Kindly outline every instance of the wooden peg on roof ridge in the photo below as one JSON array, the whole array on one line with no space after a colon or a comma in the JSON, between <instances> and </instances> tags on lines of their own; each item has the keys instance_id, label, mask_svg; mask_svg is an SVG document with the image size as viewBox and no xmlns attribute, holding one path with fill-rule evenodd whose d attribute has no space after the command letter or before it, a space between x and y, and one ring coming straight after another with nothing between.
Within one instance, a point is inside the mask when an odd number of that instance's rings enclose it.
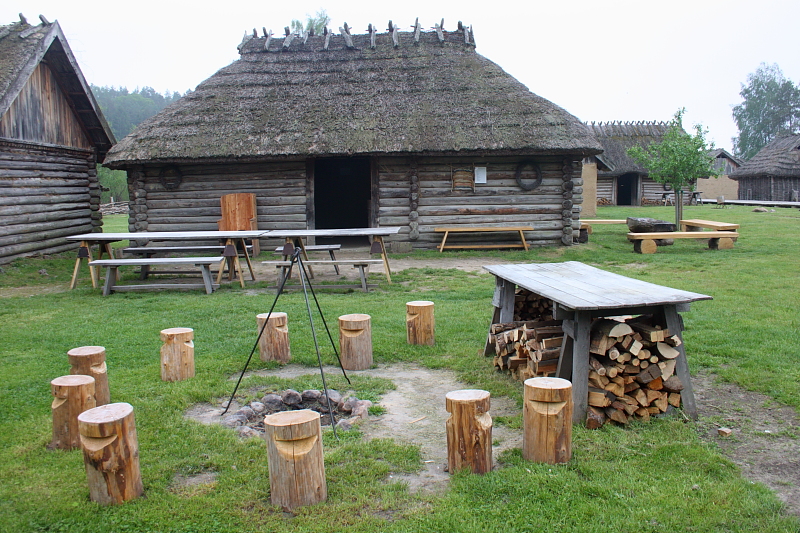
<instances>
[{"instance_id":1,"label":"wooden peg on roof ridge","mask_svg":"<svg viewBox=\"0 0 800 533\"><path fill-rule=\"evenodd\" d=\"M442 18L439 25L441 30L444 31L444 18Z\"/></svg>"},{"instance_id":2,"label":"wooden peg on roof ridge","mask_svg":"<svg viewBox=\"0 0 800 533\"><path fill-rule=\"evenodd\" d=\"M265 33L266 40L264 50L268 52L270 44L271 42L272 36L272 32L270 29L269 31L266 35Z\"/></svg>"},{"instance_id":3,"label":"wooden peg on roof ridge","mask_svg":"<svg viewBox=\"0 0 800 533\"><path fill-rule=\"evenodd\" d=\"M348 49L353 49L354 47L352 36L348 33L347 28L344 28L340 27L339 30L341 34L345 41L345 44Z\"/></svg>"},{"instance_id":4,"label":"wooden peg on roof ridge","mask_svg":"<svg viewBox=\"0 0 800 533\"><path fill-rule=\"evenodd\" d=\"M414 28L414 39L415 43L418 43L420 38L421 30L421 26L419 22L419 18L417 17L415 21Z\"/></svg>"},{"instance_id":5,"label":"wooden peg on roof ridge","mask_svg":"<svg viewBox=\"0 0 800 533\"><path fill-rule=\"evenodd\" d=\"M310 34L313 34L313 29L307 31L305 30L303 31L302 36L303 44L305 45Z\"/></svg>"},{"instance_id":6,"label":"wooden peg on roof ridge","mask_svg":"<svg viewBox=\"0 0 800 533\"><path fill-rule=\"evenodd\" d=\"M437 36L440 42L444 42L443 27L438 24L435 25L435 30L437 34Z\"/></svg>"},{"instance_id":7,"label":"wooden peg on roof ridge","mask_svg":"<svg viewBox=\"0 0 800 533\"><path fill-rule=\"evenodd\" d=\"M258 33L256 28L253 28L252 34L253 38L258 38Z\"/></svg>"},{"instance_id":8,"label":"wooden peg on roof ridge","mask_svg":"<svg viewBox=\"0 0 800 533\"><path fill-rule=\"evenodd\" d=\"M325 30L324 49L324 50L328 50L329 48L330 40L331 36L331 32L328 31L326 26Z\"/></svg>"},{"instance_id":9,"label":"wooden peg on roof ridge","mask_svg":"<svg viewBox=\"0 0 800 533\"><path fill-rule=\"evenodd\" d=\"M291 32L289 27L287 25L284 29L285 35L286 36L290 35Z\"/></svg>"},{"instance_id":10,"label":"wooden peg on roof ridge","mask_svg":"<svg viewBox=\"0 0 800 533\"><path fill-rule=\"evenodd\" d=\"M464 27L462 21L458 21L458 26L457 24L458 30L459 31L464 31Z\"/></svg>"},{"instance_id":11,"label":"wooden peg on roof ridge","mask_svg":"<svg viewBox=\"0 0 800 533\"><path fill-rule=\"evenodd\" d=\"M375 50L376 46L376 28L370 23L368 26L368 30L370 37L370 48Z\"/></svg>"},{"instance_id":12,"label":"wooden peg on roof ridge","mask_svg":"<svg viewBox=\"0 0 800 533\"><path fill-rule=\"evenodd\" d=\"M288 49L290 46L295 37L295 34L289 34L285 36L282 47L283 46L284 49Z\"/></svg>"},{"instance_id":13,"label":"wooden peg on roof ridge","mask_svg":"<svg viewBox=\"0 0 800 533\"><path fill-rule=\"evenodd\" d=\"M263 37L266 38L268 37L268 33L265 27L262 27L262 29Z\"/></svg>"},{"instance_id":14,"label":"wooden peg on roof ridge","mask_svg":"<svg viewBox=\"0 0 800 533\"><path fill-rule=\"evenodd\" d=\"M391 19L390 21L389 19L388 28L389 33L392 33L394 30L393 24ZM21 17L21 14L20 15Z\"/></svg>"},{"instance_id":15,"label":"wooden peg on roof ridge","mask_svg":"<svg viewBox=\"0 0 800 533\"><path fill-rule=\"evenodd\" d=\"M50 23L44 16L40 14L39 17L39 18L44 25L49 25Z\"/></svg>"},{"instance_id":16,"label":"wooden peg on roof ridge","mask_svg":"<svg viewBox=\"0 0 800 533\"><path fill-rule=\"evenodd\" d=\"M344 22L344 32L350 35L350 28L347 23L348 22Z\"/></svg>"},{"instance_id":17,"label":"wooden peg on roof ridge","mask_svg":"<svg viewBox=\"0 0 800 533\"><path fill-rule=\"evenodd\" d=\"M27 24L28 23L27 20L22 13L19 13L20 22L23 24Z\"/></svg>"}]
</instances>

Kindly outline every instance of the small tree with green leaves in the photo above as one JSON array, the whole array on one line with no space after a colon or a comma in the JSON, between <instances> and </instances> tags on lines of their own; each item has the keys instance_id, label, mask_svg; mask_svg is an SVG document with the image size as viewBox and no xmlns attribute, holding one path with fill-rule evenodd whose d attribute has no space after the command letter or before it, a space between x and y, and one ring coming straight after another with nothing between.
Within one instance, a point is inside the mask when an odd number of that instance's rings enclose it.
<instances>
[{"instance_id":1,"label":"small tree with green leaves","mask_svg":"<svg viewBox=\"0 0 800 533\"><path fill-rule=\"evenodd\" d=\"M330 17L324 9L319 9L315 15L306 15L306 24L297 19L292 19L290 26L293 32L301 33L305 31L319 35L323 33L325 27L330 23L331 19Z\"/></svg>"},{"instance_id":2,"label":"small tree with green leaves","mask_svg":"<svg viewBox=\"0 0 800 533\"><path fill-rule=\"evenodd\" d=\"M680 224L683 208L683 190L693 190L693 184L697 178L716 177L720 174L714 167L714 159L709 153L714 148L713 143L707 145L705 138L706 132L700 124L694 126L694 135L689 134L683 129L682 119L686 109L682 108L675 113L661 142L652 144L645 148L637 146L630 148L627 152L636 162L647 169L649 177L655 181L670 186L675 193L676 199L675 203L676 225Z\"/></svg>"}]
</instances>

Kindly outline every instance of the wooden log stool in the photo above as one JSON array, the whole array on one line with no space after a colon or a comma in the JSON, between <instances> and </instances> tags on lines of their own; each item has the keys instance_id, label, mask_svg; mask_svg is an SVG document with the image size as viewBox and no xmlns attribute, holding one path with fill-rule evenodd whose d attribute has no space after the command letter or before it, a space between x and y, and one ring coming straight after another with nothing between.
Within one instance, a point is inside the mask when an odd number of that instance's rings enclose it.
<instances>
[{"instance_id":1,"label":"wooden log stool","mask_svg":"<svg viewBox=\"0 0 800 533\"><path fill-rule=\"evenodd\" d=\"M179 381L191 378L195 376L193 329L189 328L170 328L160 331L160 338L164 343L161 348L161 380L166 381Z\"/></svg>"},{"instance_id":2,"label":"wooden log stool","mask_svg":"<svg viewBox=\"0 0 800 533\"><path fill-rule=\"evenodd\" d=\"M78 416L85 411L96 407L95 390L95 378L85 375L69 375L59 377L51 381L51 390L53 397L52 406L52 421L53 425L52 440L49 446L52 449L62 449L69 450L80 447L80 438Z\"/></svg>"},{"instance_id":3,"label":"wooden log stool","mask_svg":"<svg viewBox=\"0 0 800 533\"><path fill-rule=\"evenodd\" d=\"M95 378L95 391L96 407L110 403L110 395L107 370L105 348L101 346L84 346L69 350L67 354L70 365L70 374L75 375L86 375Z\"/></svg>"},{"instance_id":4,"label":"wooden log stool","mask_svg":"<svg viewBox=\"0 0 800 533\"><path fill-rule=\"evenodd\" d=\"M446 393L446 410L451 414L446 423L448 466L448 471L452 474L461 469L468 468L472 473L481 474L491 471L492 467L492 418L488 413L490 406L490 393L483 390L466 389Z\"/></svg>"},{"instance_id":5,"label":"wooden log stool","mask_svg":"<svg viewBox=\"0 0 800 533\"><path fill-rule=\"evenodd\" d=\"M407 340L408 344L421 345L435 345L435 330L434 303L430 301L413 301L406 304L407 308L406 320L407 330Z\"/></svg>"},{"instance_id":6,"label":"wooden log stool","mask_svg":"<svg viewBox=\"0 0 800 533\"><path fill-rule=\"evenodd\" d=\"M88 410L78 416L80 435L91 500L103 505L113 505L139 497L144 492L140 473L138 443L133 408L129 403L113 403Z\"/></svg>"},{"instance_id":7,"label":"wooden log stool","mask_svg":"<svg viewBox=\"0 0 800 533\"><path fill-rule=\"evenodd\" d=\"M327 500L327 489L322 445L320 417L319 413L308 409L294 411L286 411L266 416L264 420L265 434L267 445L271 503L285 510L289 510Z\"/></svg>"},{"instance_id":8,"label":"wooden log stool","mask_svg":"<svg viewBox=\"0 0 800 533\"><path fill-rule=\"evenodd\" d=\"M539 377L529 379L524 382L523 436L523 456L526 460L553 464L568 462L571 457L571 436L573 403L572 402L572 384L567 380L559 378Z\"/></svg>"},{"instance_id":9,"label":"wooden log stool","mask_svg":"<svg viewBox=\"0 0 800 533\"><path fill-rule=\"evenodd\" d=\"M339 317L340 351L341 362L344 370L363 370L369 368L373 362L371 334L371 316L366 314L348 314Z\"/></svg>"},{"instance_id":10,"label":"wooden log stool","mask_svg":"<svg viewBox=\"0 0 800 533\"><path fill-rule=\"evenodd\" d=\"M267 313L257 314L258 332L263 331L259 339L259 345L260 359L263 361L276 361L282 364L288 363L291 357L290 352L288 325L288 317L287 313L281 312L272 312L271 314Z\"/></svg>"}]
</instances>

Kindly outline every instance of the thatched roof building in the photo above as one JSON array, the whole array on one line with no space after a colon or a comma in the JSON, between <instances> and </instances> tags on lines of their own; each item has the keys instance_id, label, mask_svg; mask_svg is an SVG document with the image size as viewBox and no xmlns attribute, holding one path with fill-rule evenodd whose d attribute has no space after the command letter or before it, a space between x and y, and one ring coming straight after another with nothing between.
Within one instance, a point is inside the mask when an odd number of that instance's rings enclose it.
<instances>
[{"instance_id":1,"label":"thatched roof building","mask_svg":"<svg viewBox=\"0 0 800 533\"><path fill-rule=\"evenodd\" d=\"M344 27L339 34L274 36L266 32L249 36L239 46L241 58L199 85L196 90L142 124L109 152L105 165L128 170L132 185L149 201L164 192L153 178L169 165L182 173L181 189L199 189L196 180L212 179L198 175L211 172L220 189L246 189L258 193L260 227L321 227L318 193L333 174L367 173L365 194L369 211L361 224L369 226L417 223L406 232L413 240L441 223L460 223L441 210L426 221L424 199L411 200L411 181L405 186L399 182L416 175L421 189L446 194L495 197L463 211L477 216L468 222L506 223L512 219L496 216L497 205L515 203L509 195L530 196L523 203L541 204L537 190L527 191L517 186L513 173L522 161L534 158L540 167L551 163L556 170L561 195L561 168L565 159L572 163L602 150L589 129L562 108L534 94L492 62L476 52L473 32L465 26L446 32L438 25L434 31L401 32L390 23L390 32L353 35ZM300 218L282 219L271 207L267 182L288 174L301 180L280 188L303 187L298 191L282 191L305 204ZM453 171L488 166L488 185L473 184L469 191L455 191L452 182ZM538 240L551 240L563 231L561 199ZM386 195L397 194L397 187L406 187L405 204ZM137 219L153 231L150 209ZM531 163L522 169L522 182L535 169ZM264 164L283 165L273 176ZM523 210L517 221L533 223ZM336 198L344 208L347 197L339 192ZM251 173L228 184L231 175ZM424 173L432 171L430 182L425 184ZM245 166L259 162L260 170ZM301 203L287 197L288 204Z\"/></svg>"},{"instance_id":2,"label":"thatched roof building","mask_svg":"<svg viewBox=\"0 0 800 533\"><path fill-rule=\"evenodd\" d=\"M800 191L800 135L778 137L764 147L752 158L731 174L731 178L739 182L739 199L746 200L775 201L798 201L798 191Z\"/></svg>"},{"instance_id":3,"label":"thatched roof building","mask_svg":"<svg viewBox=\"0 0 800 533\"><path fill-rule=\"evenodd\" d=\"M661 142L669 127L668 122L629 122L613 121L588 124L603 148L603 153L596 156L598 166L597 179L597 197L601 203L616 205L638 205L660 201L664 191L663 186L648 178L648 170L637 163L627 154L627 150L635 146L645 148L651 144Z\"/></svg>"},{"instance_id":4,"label":"thatched roof building","mask_svg":"<svg viewBox=\"0 0 800 533\"><path fill-rule=\"evenodd\" d=\"M0 27L0 172L4 177L0 184L0 262L6 262L20 256L55 252L76 247L65 240L66 236L99 229L102 223L99 211L100 191L96 176L96 163L102 159L115 140L81 72L58 23L51 23L41 16L41 24L31 25L21 16L20 22Z\"/></svg>"}]
</instances>

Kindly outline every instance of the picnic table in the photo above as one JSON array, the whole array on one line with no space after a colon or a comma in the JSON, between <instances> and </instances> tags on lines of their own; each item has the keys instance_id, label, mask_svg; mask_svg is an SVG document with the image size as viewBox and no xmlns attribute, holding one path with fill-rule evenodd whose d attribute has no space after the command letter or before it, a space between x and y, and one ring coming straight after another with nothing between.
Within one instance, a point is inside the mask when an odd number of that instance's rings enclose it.
<instances>
[{"instance_id":1,"label":"picnic table","mask_svg":"<svg viewBox=\"0 0 800 533\"><path fill-rule=\"evenodd\" d=\"M252 280L256 280L246 240L259 238L268 233L267 229L254 231L203 231L165 232L91 233L68 236L66 240L79 241L80 245L70 285L71 290L76 287L82 259L87 259L89 263L93 262L92 248L98 245L99 251L97 259L102 260L104 252L110 259L114 259L111 243L126 240L144 240L153 242L168 241L225 241L223 255L227 260L231 280L237 275L241 285L244 289L244 279L237 249L243 250L246 261ZM160 264L167 264L166 258L151 257L143 259L118 259L123 262L116 266L137 265L144 267ZM98 288L98 275L95 269L98 265L90 265L89 269L93 288ZM223 274L223 270L221 267L216 281L220 284ZM181 247L180 252L187 251L191 248ZM197 247L200 252L202 247Z\"/></svg>"},{"instance_id":2,"label":"picnic table","mask_svg":"<svg viewBox=\"0 0 800 533\"><path fill-rule=\"evenodd\" d=\"M504 248L522 248L527 251L529 248L524 235L524 231L533 231L534 227L528 226L454 226L452 227L440 227L434 228L434 232L444 233L442 241L438 246L440 253L446 249L481 249ZM454 233L481 233L483 232L509 232L518 234L520 242L516 243L476 244L446 244L448 237Z\"/></svg>"},{"instance_id":3,"label":"picnic table","mask_svg":"<svg viewBox=\"0 0 800 533\"><path fill-rule=\"evenodd\" d=\"M515 290L518 286L553 301L554 319L561 320L565 336L556 376L571 380L574 407L573 423L581 423L585 420L588 402L589 350L592 318L626 315L652 314L668 328L670 332L682 338L682 320L678 312L688 311L691 302L712 299L711 296L675 289L626 277L573 261L559 263L521 264L506 264L483 266L486 270L495 275L496 281L493 303L495 310L492 323L512 323L514 316ZM683 342L676 348L679 352L676 362L676 373L683 383L682 402L687 413L694 418L697 414Z\"/></svg>"},{"instance_id":4,"label":"picnic table","mask_svg":"<svg viewBox=\"0 0 800 533\"><path fill-rule=\"evenodd\" d=\"M391 272L388 258L382 237L399 233L402 227L376 227L374 228L346 228L291 230L269 230L269 237L284 238L285 242L299 248L303 251L303 261L312 264L329 264L336 267L346 264L354 264L353 260L342 260L334 259L328 260L308 261L307 251L307 239L312 238L359 237L368 237L372 239L370 253L380 253L381 261L368 259L356 261L362 265L377 262L382 262L384 267L386 279L391 284ZM265 264L270 264L285 263L285 262L264 261ZM313 271L309 265L309 274L313 277ZM363 265L361 269L362 279L364 276Z\"/></svg>"}]
</instances>

